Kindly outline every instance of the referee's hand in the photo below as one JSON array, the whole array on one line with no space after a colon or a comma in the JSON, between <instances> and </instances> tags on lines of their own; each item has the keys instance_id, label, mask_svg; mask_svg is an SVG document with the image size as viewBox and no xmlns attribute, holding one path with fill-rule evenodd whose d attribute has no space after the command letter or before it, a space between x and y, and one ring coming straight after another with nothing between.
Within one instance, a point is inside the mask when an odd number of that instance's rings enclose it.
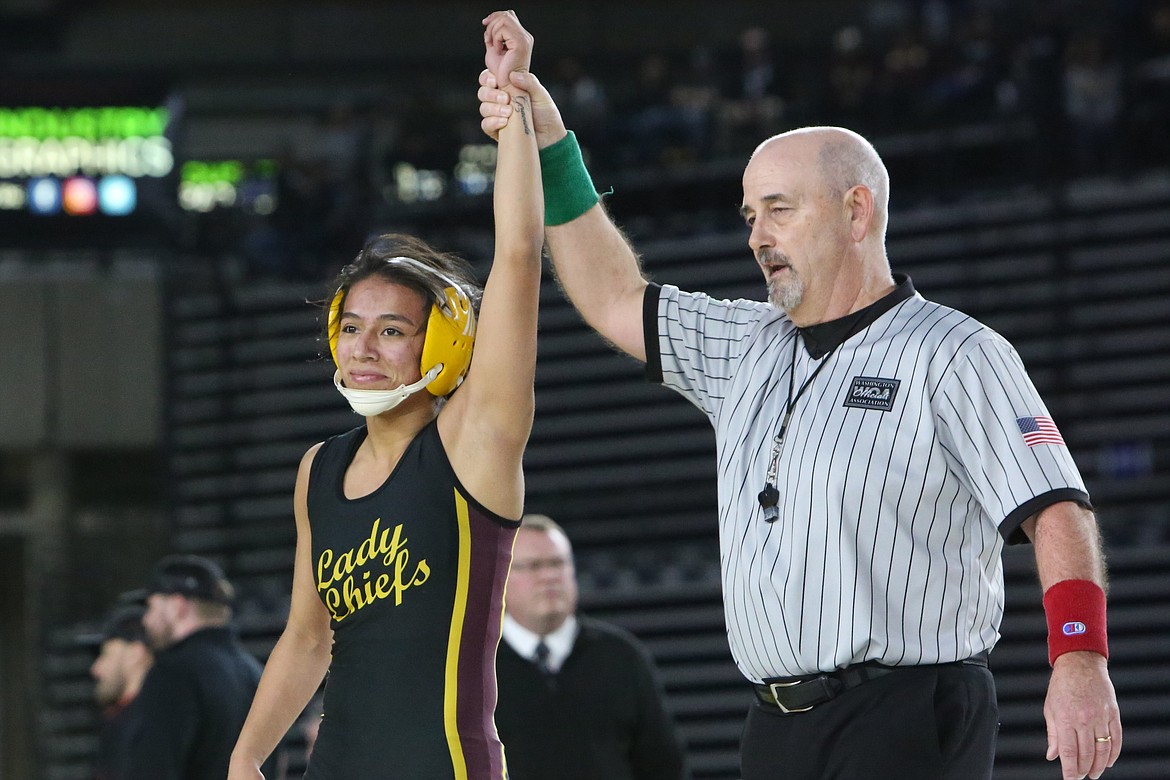
<instances>
[{"instance_id":1,"label":"referee's hand","mask_svg":"<svg viewBox=\"0 0 1170 780\"><path fill-rule=\"evenodd\" d=\"M564 138L567 131L559 111L550 94L533 73L515 70L511 75L511 85L527 92L530 96L533 119L538 145L542 149ZM498 142L498 133L506 125L513 110L509 93L499 87L495 75L488 67L480 72L477 97L480 102L481 128L485 134Z\"/></svg>"},{"instance_id":2,"label":"referee's hand","mask_svg":"<svg viewBox=\"0 0 1170 780\"><path fill-rule=\"evenodd\" d=\"M1079 780L1086 777L1097 778L1117 761L1122 745L1122 729L1115 691L1108 674L1106 659L1097 653L1086 651L1064 653L1055 660L1044 708L1048 740L1047 759L1051 761L1060 757L1063 780Z\"/></svg>"}]
</instances>

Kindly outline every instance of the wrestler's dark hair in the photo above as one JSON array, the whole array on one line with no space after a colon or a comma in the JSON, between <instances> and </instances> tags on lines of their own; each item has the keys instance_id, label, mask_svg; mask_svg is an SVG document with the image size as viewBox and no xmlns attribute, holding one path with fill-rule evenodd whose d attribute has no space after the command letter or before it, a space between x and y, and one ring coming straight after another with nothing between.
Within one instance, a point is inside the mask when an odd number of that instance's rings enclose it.
<instances>
[{"instance_id":1,"label":"wrestler's dark hair","mask_svg":"<svg viewBox=\"0 0 1170 780\"><path fill-rule=\"evenodd\" d=\"M344 297L354 285L370 277L378 276L416 291L433 304L445 301L444 288L448 285L438 276L427 273L411 264L386 262L393 257L407 257L432 268L458 284L468 296L477 313L483 291L469 263L456 255L439 251L423 240L406 234L386 233L370 239L351 263L343 267L330 286L328 294L320 301L321 307L319 337L324 358L330 356L328 326L329 304L340 290L343 294L341 303L344 307Z\"/></svg>"}]
</instances>

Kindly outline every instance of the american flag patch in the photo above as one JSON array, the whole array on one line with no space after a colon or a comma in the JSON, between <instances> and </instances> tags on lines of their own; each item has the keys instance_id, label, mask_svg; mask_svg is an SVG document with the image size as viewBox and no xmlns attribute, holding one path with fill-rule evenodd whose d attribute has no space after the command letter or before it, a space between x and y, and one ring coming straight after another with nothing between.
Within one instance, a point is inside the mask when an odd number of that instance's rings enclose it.
<instances>
[{"instance_id":1,"label":"american flag patch","mask_svg":"<svg viewBox=\"0 0 1170 780\"><path fill-rule=\"evenodd\" d=\"M1026 444L1030 447L1047 444L1065 446L1066 445L1056 425L1050 417L1044 416L1030 416L1017 418L1016 422Z\"/></svg>"}]
</instances>

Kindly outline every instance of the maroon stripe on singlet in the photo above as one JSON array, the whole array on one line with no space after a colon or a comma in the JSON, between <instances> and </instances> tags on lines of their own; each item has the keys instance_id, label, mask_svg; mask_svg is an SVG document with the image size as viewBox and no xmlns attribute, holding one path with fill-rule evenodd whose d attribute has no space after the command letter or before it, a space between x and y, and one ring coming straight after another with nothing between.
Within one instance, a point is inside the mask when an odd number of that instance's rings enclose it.
<instances>
[{"instance_id":1,"label":"maroon stripe on singlet","mask_svg":"<svg viewBox=\"0 0 1170 780\"><path fill-rule=\"evenodd\" d=\"M501 631L505 586L511 560L512 546L518 524L501 525L500 520L468 500L471 549L467 602L463 623L458 665L457 719L469 780L501 780L504 776L503 750L493 719L497 696L495 661Z\"/></svg>"}]
</instances>

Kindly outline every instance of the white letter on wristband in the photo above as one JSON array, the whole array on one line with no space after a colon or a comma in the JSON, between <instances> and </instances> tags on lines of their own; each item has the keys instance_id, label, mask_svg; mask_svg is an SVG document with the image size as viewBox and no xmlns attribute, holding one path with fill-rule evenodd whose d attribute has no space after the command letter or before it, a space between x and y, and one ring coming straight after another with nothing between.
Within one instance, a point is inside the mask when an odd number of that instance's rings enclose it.
<instances>
[{"instance_id":1,"label":"white letter on wristband","mask_svg":"<svg viewBox=\"0 0 1170 780\"><path fill-rule=\"evenodd\" d=\"M1064 580L1054 584L1044 594L1043 601L1048 628L1049 661L1051 665L1061 655L1068 652L1088 650L1109 658L1106 627L1106 600L1104 592L1099 586L1089 580Z\"/></svg>"}]
</instances>

